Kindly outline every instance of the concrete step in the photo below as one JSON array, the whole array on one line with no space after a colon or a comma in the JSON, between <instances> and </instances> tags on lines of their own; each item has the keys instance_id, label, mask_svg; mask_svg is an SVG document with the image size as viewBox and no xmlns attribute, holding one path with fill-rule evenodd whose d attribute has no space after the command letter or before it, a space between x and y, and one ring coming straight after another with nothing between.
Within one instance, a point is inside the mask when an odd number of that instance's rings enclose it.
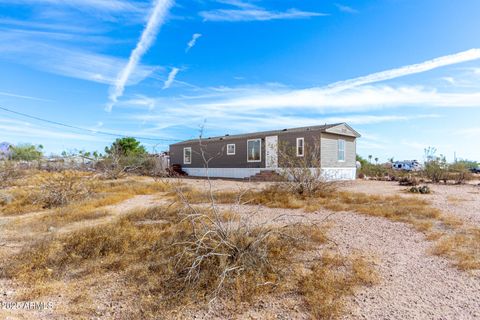
<instances>
[{"instance_id":1,"label":"concrete step","mask_svg":"<svg viewBox=\"0 0 480 320\"><path fill-rule=\"evenodd\" d=\"M246 180L253 181L280 181L283 179L276 171L270 170L263 170L258 173L248 178L246 178Z\"/></svg>"}]
</instances>

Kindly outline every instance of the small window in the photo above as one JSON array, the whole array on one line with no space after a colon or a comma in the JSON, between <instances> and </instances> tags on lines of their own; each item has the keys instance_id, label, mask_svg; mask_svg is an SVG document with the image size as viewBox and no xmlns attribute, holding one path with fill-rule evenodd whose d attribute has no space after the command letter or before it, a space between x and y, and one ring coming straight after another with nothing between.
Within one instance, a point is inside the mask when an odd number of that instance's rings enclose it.
<instances>
[{"instance_id":1,"label":"small window","mask_svg":"<svg viewBox=\"0 0 480 320\"><path fill-rule=\"evenodd\" d=\"M235 144L227 144L227 155L235 155Z\"/></svg>"},{"instance_id":2,"label":"small window","mask_svg":"<svg viewBox=\"0 0 480 320\"><path fill-rule=\"evenodd\" d=\"M296 152L298 157L300 157L304 156L304 139L303 137L301 138L297 138L296 141Z\"/></svg>"},{"instance_id":3,"label":"small window","mask_svg":"<svg viewBox=\"0 0 480 320\"><path fill-rule=\"evenodd\" d=\"M345 161L345 140L340 140L342 139L338 140L338 161Z\"/></svg>"},{"instance_id":4,"label":"small window","mask_svg":"<svg viewBox=\"0 0 480 320\"><path fill-rule=\"evenodd\" d=\"M261 162L261 139L253 139L251 140L247 140L247 162Z\"/></svg>"},{"instance_id":5,"label":"small window","mask_svg":"<svg viewBox=\"0 0 480 320\"><path fill-rule=\"evenodd\" d=\"M192 152L191 147L188 147L183 149L184 153L183 152L184 160L184 164L191 164L192 156Z\"/></svg>"}]
</instances>

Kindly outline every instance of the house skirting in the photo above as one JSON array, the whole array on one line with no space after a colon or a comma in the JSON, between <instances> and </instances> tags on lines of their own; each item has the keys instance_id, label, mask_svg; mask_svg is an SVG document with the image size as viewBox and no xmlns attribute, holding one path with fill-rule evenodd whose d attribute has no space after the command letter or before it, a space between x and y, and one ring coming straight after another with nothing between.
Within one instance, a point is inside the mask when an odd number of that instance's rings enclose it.
<instances>
[{"instance_id":1,"label":"house skirting","mask_svg":"<svg viewBox=\"0 0 480 320\"><path fill-rule=\"evenodd\" d=\"M181 168L190 176L204 177L208 176L214 178L229 178L242 179L251 177L262 171L271 169L261 168L208 168L208 170L205 168ZM355 180L356 176L356 168L321 168L321 176L327 180ZM311 168L313 175L319 168ZM274 170L282 174L282 169L281 168Z\"/></svg>"},{"instance_id":2,"label":"house skirting","mask_svg":"<svg viewBox=\"0 0 480 320\"><path fill-rule=\"evenodd\" d=\"M321 168L321 173L322 177L329 181L338 180L355 180L356 178L356 168L354 167L352 168Z\"/></svg>"},{"instance_id":3,"label":"house skirting","mask_svg":"<svg viewBox=\"0 0 480 320\"><path fill-rule=\"evenodd\" d=\"M206 177L208 176L214 178L231 178L242 179L250 177L257 174L262 170L267 170L263 168L208 168L208 170L205 168L182 168L183 172L184 171L190 176Z\"/></svg>"}]
</instances>

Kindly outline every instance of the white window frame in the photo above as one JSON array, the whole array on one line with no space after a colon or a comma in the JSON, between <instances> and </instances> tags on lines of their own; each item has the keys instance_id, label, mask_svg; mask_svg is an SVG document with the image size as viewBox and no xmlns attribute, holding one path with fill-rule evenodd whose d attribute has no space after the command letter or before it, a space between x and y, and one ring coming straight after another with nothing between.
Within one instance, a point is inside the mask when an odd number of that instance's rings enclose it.
<instances>
[{"instance_id":1,"label":"white window frame","mask_svg":"<svg viewBox=\"0 0 480 320\"><path fill-rule=\"evenodd\" d=\"M236 145L234 144L227 144L227 155L235 155L236 153ZM229 152L229 146L233 146L233 153L231 152Z\"/></svg>"},{"instance_id":2,"label":"white window frame","mask_svg":"<svg viewBox=\"0 0 480 320\"><path fill-rule=\"evenodd\" d=\"M305 153L305 146L304 137L301 137L296 139L296 153L297 157L303 157ZM302 152L300 155L299 150L300 144L299 146L299 141L302 141L302 145L301 146Z\"/></svg>"},{"instance_id":3,"label":"white window frame","mask_svg":"<svg viewBox=\"0 0 480 320\"><path fill-rule=\"evenodd\" d=\"M191 164L192 160L192 148L190 147L186 147L184 148L183 149L183 164ZM187 149L190 153L190 158L188 162L186 160L186 155Z\"/></svg>"},{"instance_id":4,"label":"white window frame","mask_svg":"<svg viewBox=\"0 0 480 320\"><path fill-rule=\"evenodd\" d=\"M338 162L345 162L346 154L346 144L344 139L338 139L337 146L337 158ZM343 154L343 159L340 159L340 152L344 153ZM339 148L342 146L340 145L343 145L343 149Z\"/></svg>"},{"instance_id":5,"label":"white window frame","mask_svg":"<svg viewBox=\"0 0 480 320\"><path fill-rule=\"evenodd\" d=\"M247 162L261 162L262 156L262 139L258 138L256 139L248 139L247 142ZM250 151L248 146L250 141L260 141L259 160L249 160L249 151Z\"/></svg>"}]
</instances>

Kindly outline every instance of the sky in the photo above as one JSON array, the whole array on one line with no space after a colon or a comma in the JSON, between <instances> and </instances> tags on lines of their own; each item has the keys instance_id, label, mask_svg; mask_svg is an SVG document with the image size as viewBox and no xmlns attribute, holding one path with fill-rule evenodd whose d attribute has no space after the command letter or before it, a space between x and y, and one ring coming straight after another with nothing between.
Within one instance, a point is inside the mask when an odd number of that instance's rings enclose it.
<instances>
[{"instance_id":1,"label":"sky","mask_svg":"<svg viewBox=\"0 0 480 320\"><path fill-rule=\"evenodd\" d=\"M197 137L202 129L204 137L341 122L347 122L362 135L357 144L357 152L364 157L371 155L380 159L423 159L425 147L434 147L451 162L454 158L480 160L480 2L476 0L373 0L367 1L263 0L0 0L0 109L0 142L42 144L48 154L79 150L101 151L115 139L115 135L138 137L150 151L167 150L170 143ZM51 121L47 123L23 115L27 115Z\"/></svg>"}]
</instances>

